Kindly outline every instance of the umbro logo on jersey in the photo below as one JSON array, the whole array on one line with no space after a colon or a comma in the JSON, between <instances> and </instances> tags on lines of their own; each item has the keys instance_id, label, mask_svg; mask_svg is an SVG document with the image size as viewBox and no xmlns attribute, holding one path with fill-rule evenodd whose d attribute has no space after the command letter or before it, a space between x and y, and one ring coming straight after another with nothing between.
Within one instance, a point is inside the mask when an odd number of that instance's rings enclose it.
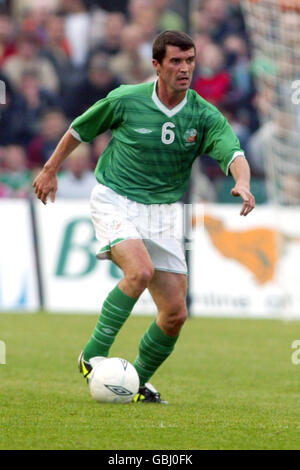
<instances>
[{"instance_id":1,"label":"umbro logo on jersey","mask_svg":"<svg viewBox=\"0 0 300 470\"><path fill-rule=\"evenodd\" d=\"M133 130L135 131L142 134L147 134L152 133L152 130L144 128L138 128Z\"/></svg>"}]
</instances>

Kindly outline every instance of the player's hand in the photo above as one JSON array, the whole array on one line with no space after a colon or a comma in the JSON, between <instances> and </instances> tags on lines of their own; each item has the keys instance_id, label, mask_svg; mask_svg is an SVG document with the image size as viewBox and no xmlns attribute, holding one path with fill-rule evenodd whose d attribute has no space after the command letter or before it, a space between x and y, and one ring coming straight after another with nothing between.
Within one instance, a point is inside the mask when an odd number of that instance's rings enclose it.
<instances>
[{"instance_id":1,"label":"player's hand","mask_svg":"<svg viewBox=\"0 0 300 470\"><path fill-rule=\"evenodd\" d=\"M34 180L33 185L34 190L37 197L39 199L46 205L48 196L50 196L51 201L54 203L57 189L57 177L56 173L48 169L44 168L39 174L38 174Z\"/></svg>"},{"instance_id":2,"label":"player's hand","mask_svg":"<svg viewBox=\"0 0 300 470\"><path fill-rule=\"evenodd\" d=\"M232 196L236 197L240 197L244 200L243 205L240 214L241 215L245 216L253 210L255 206L255 199L253 195L250 191L247 186L237 182L233 189L231 191Z\"/></svg>"}]
</instances>

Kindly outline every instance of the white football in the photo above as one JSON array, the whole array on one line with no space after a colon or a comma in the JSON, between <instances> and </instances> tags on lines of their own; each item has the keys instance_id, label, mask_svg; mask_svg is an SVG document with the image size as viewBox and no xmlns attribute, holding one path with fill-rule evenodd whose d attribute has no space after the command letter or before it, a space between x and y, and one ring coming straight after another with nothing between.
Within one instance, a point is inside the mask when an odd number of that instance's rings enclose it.
<instances>
[{"instance_id":1,"label":"white football","mask_svg":"<svg viewBox=\"0 0 300 470\"><path fill-rule=\"evenodd\" d=\"M90 393L95 400L102 403L130 403L137 393L139 388L139 377L135 368L132 364L124 359L115 357L104 359L93 368L89 380Z\"/></svg>"}]
</instances>

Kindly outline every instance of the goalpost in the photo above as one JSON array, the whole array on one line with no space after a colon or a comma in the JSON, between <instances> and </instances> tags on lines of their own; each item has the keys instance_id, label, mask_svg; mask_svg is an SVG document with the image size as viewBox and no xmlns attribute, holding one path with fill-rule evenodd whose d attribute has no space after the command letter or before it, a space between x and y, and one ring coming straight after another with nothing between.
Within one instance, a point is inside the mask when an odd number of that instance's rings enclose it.
<instances>
[{"instance_id":1,"label":"goalpost","mask_svg":"<svg viewBox=\"0 0 300 470\"><path fill-rule=\"evenodd\" d=\"M273 203L280 205L300 205L300 0L241 0L241 4L251 41L253 53L253 69L258 93L257 100L262 129L261 135L263 144L262 151L265 166L267 186L270 199Z\"/></svg>"}]
</instances>

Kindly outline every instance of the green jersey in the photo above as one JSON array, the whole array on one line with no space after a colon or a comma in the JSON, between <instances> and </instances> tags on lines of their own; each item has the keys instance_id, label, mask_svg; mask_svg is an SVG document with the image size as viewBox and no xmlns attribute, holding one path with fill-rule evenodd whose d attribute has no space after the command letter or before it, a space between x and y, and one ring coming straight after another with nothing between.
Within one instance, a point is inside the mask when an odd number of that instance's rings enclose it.
<instances>
[{"instance_id":1,"label":"green jersey","mask_svg":"<svg viewBox=\"0 0 300 470\"><path fill-rule=\"evenodd\" d=\"M192 165L196 157L202 154L207 154L217 160L224 173L228 173L229 165L236 156L242 154L239 141L225 117L212 105L199 96L196 91L189 89L185 97L176 107L169 109L160 101L156 92L156 82L136 85L123 85L109 93L106 98L99 100L83 114L74 120L71 126L72 135L81 141L89 142L108 129L112 129L112 139L97 163L95 174L98 181L130 199L146 204L174 203L182 197L188 185Z\"/></svg>"}]
</instances>

